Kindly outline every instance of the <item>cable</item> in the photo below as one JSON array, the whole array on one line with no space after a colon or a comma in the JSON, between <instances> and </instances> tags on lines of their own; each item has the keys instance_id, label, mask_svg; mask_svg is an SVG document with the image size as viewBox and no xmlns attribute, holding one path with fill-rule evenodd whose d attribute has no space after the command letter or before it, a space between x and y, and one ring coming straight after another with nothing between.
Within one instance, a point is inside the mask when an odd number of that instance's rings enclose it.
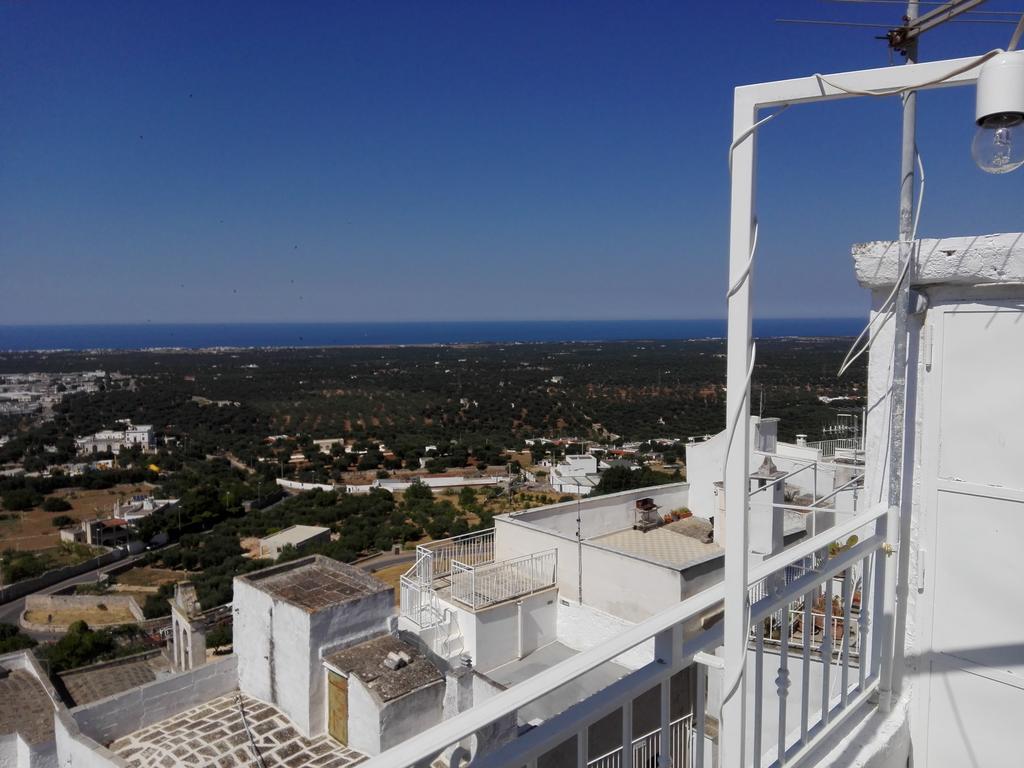
<instances>
[{"instance_id":1,"label":"cable","mask_svg":"<svg viewBox=\"0 0 1024 768\"><path fill-rule=\"evenodd\" d=\"M758 223L755 217L753 224L753 232L750 253L748 260L743 270L734 283L729 289L727 293L727 300L737 293L750 274L752 268L757 245L758 231Z\"/></svg>"},{"instance_id":2,"label":"cable","mask_svg":"<svg viewBox=\"0 0 1024 768\"><path fill-rule=\"evenodd\" d=\"M867 324L852 344L837 373L837 377L842 377L855 361L871 348L875 335L885 324L892 315L888 310L890 305L894 300L902 283L909 271L910 264L916 260L919 244L917 240L917 231L923 204L925 188L925 173L920 153L915 146L915 158L919 170L920 180L917 204L915 211L910 240L913 246L890 293L880 307L877 314ZM868 334L866 343L854 354L858 344L865 338L865 334ZM879 316L883 318L876 328L872 327Z\"/></svg>"},{"instance_id":3,"label":"cable","mask_svg":"<svg viewBox=\"0 0 1024 768\"><path fill-rule=\"evenodd\" d=\"M749 128L733 140L729 148L728 155L728 166L731 176L732 168L732 161L734 150L747 139L756 132L758 128L772 120L784 112L790 106L788 103L783 105L778 109L755 123Z\"/></svg>"},{"instance_id":4,"label":"cable","mask_svg":"<svg viewBox=\"0 0 1024 768\"><path fill-rule=\"evenodd\" d=\"M1007 48L1007 51L1015 51L1024 31L1024 15L1022 15L1013 33Z\"/></svg>"},{"instance_id":5,"label":"cable","mask_svg":"<svg viewBox=\"0 0 1024 768\"><path fill-rule=\"evenodd\" d=\"M964 73L982 64L995 56L1005 52L1001 49L993 49L968 63L952 70L937 78L914 85L889 89L867 90L862 90L844 87L835 83L818 73L811 75L819 82L819 87L824 84L844 93L860 96L882 97L901 94L944 82L951 78ZM822 88L823 95L826 89Z\"/></svg>"},{"instance_id":6,"label":"cable","mask_svg":"<svg viewBox=\"0 0 1024 768\"><path fill-rule=\"evenodd\" d=\"M260 768L267 768L264 760L256 743L252 733L249 727L244 708L243 698L240 693L236 698L241 719L245 732L248 737L253 753Z\"/></svg>"}]
</instances>

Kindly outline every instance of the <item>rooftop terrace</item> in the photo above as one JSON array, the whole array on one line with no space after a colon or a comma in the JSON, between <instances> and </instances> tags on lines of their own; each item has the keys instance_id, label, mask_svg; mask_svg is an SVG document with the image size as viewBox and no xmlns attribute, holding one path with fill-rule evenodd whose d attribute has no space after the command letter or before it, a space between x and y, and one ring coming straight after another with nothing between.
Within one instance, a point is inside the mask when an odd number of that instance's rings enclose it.
<instances>
[{"instance_id":1,"label":"rooftop terrace","mask_svg":"<svg viewBox=\"0 0 1024 768\"><path fill-rule=\"evenodd\" d=\"M311 740L302 737L279 710L272 706L239 693L232 693L114 741L109 748L130 766L141 768L167 768L178 765L213 766L220 768L260 765L270 768L285 766L289 768L347 768L364 760L365 756L341 745L326 734Z\"/></svg>"}]
</instances>

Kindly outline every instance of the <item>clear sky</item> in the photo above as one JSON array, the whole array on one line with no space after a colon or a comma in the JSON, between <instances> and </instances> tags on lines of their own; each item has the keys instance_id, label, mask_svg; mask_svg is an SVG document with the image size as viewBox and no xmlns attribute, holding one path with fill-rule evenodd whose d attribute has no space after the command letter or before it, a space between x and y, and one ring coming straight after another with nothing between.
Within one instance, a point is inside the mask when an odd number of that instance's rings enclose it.
<instances>
[{"instance_id":1,"label":"clear sky","mask_svg":"<svg viewBox=\"0 0 1024 768\"><path fill-rule=\"evenodd\" d=\"M494 319L709 318L725 313L729 143L732 88L737 84L888 64L888 52L874 29L776 25L776 16L887 22L899 18L900 6L801 2L408 2L61 2L0 0L0 323L317 321ZM755 283L759 316L860 316L868 301L853 279L849 247L853 242L894 237L897 223L898 101L890 99L795 107L761 131L758 187L761 245ZM970 161L974 90L962 88L922 95L919 142L928 176L921 235L933 236L1021 230L1024 173L986 177ZM931 34L922 45L923 60L968 55L1007 45L1012 25L960 23ZM1014 3L990 2L987 10L1015 8Z\"/></svg>"}]
</instances>

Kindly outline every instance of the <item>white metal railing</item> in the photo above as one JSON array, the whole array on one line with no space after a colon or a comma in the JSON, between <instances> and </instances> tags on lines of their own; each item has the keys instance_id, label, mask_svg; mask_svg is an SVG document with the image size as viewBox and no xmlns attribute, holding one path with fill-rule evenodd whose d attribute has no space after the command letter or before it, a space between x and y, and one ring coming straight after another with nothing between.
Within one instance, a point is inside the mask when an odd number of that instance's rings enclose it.
<instances>
[{"instance_id":1,"label":"white metal railing","mask_svg":"<svg viewBox=\"0 0 1024 768\"><path fill-rule=\"evenodd\" d=\"M671 768L686 768L693 765L693 717L691 713L670 722L670 745L669 756ZM652 731L632 740L632 764L635 768L656 767L660 756L661 728ZM623 768L623 750L620 746L596 758L588 760L586 768Z\"/></svg>"},{"instance_id":2,"label":"white metal railing","mask_svg":"<svg viewBox=\"0 0 1024 768\"><path fill-rule=\"evenodd\" d=\"M749 603L748 627L754 627L754 641L747 654L755 671L745 687L744 709L754 746L753 766L759 768L789 763L829 736L835 723L851 714L877 687L882 645L870 622L881 609L876 586L883 577L887 559L879 554L884 540L878 525L887 512L882 505L843 521L815 537L803 540L749 568L749 586L756 591L761 581L771 586ZM369 760L364 768L402 768L420 764L466 765L463 758L445 763L455 746L496 721L517 717L521 708L653 638L656 659L514 739L472 756L472 768L516 768L535 765L538 758L575 738L578 768L584 768L592 761L587 752L590 729L615 712L622 712L622 745L631 745L629 750L618 749L600 768L639 768L644 763L633 761L632 702L653 689L660 689L663 727L658 738L673 742L667 714L673 675L689 667L697 681L690 740L692 759L684 768L709 768L712 756L705 751L707 715L718 717L717 711L707 711L707 669L699 655L722 644L724 621L684 636L684 628L701 624L701 619L721 610L725 591L721 582L520 683ZM796 643L791 621L779 621L778 647L771 654L765 651L764 626L767 618L780 613L791 616L793 603L801 604L805 626L813 625L813 598L823 592L825 605L832 605L837 587L843 627L858 626L860 655L855 664L850 631L838 636L835 621L823 622L818 655L812 655L811 643ZM832 542L844 540L867 526L876 531L854 545L829 553ZM861 573L861 611L853 613L854 568ZM728 680L733 673L727 668L723 673Z\"/></svg>"},{"instance_id":3,"label":"white metal railing","mask_svg":"<svg viewBox=\"0 0 1024 768\"><path fill-rule=\"evenodd\" d=\"M468 565L452 560L451 571L451 597L475 610L555 586L557 575L557 550L552 549L517 558L475 566Z\"/></svg>"},{"instance_id":4,"label":"white metal railing","mask_svg":"<svg viewBox=\"0 0 1024 768\"><path fill-rule=\"evenodd\" d=\"M840 438L818 441L808 441L807 446L820 450L822 458L834 457L837 451L844 450L849 450L857 452L861 452L864 450L862 437L855 437L851 438Z\"/></svg>"},{"instance_id":5,"label":"white metal railing","mask_svg":"<svg viewBox=\"0 0 1024 768\"><path fill-rule=\"evenodd\" d=\"M465 565L477 565L494 561L494 533L493 528L419 545L417 549L418 554L429 553L432 565L432 578L445 578L452 572L452 563L456 561Z\"/></svg>"},{"instance_id":6,"label":"white metal railing","mask_svg":"<svg viewBox=\"0 0 1024 768\"><path fill-rule=\"evenodd\" d=\"M436 592L428 585L424 585L404 574L400 579L400 600L401 614L408 618L421 628L425 629L435 626L440 618L436 606Z\"/></svg>"}]
</instances>

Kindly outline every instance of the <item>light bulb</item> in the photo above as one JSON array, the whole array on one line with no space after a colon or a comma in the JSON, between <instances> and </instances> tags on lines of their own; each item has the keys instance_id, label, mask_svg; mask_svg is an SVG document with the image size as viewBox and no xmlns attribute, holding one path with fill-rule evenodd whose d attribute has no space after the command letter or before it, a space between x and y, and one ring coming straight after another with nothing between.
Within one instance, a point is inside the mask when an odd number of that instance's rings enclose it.
<instances>
[{"instance_id":1,"label":"light bulb","mask_svg":"<svg viewBox=\"0 0 1024 768\"><path fill-rule=\"evenodd\" d=\"M980 121L972 142L972 155L978 167L985 172L993 174L1004 174L1015 170L1024 164L1024 117L1015 113L1002 113L989 116Z\"/></svg>"}]
</instances>

